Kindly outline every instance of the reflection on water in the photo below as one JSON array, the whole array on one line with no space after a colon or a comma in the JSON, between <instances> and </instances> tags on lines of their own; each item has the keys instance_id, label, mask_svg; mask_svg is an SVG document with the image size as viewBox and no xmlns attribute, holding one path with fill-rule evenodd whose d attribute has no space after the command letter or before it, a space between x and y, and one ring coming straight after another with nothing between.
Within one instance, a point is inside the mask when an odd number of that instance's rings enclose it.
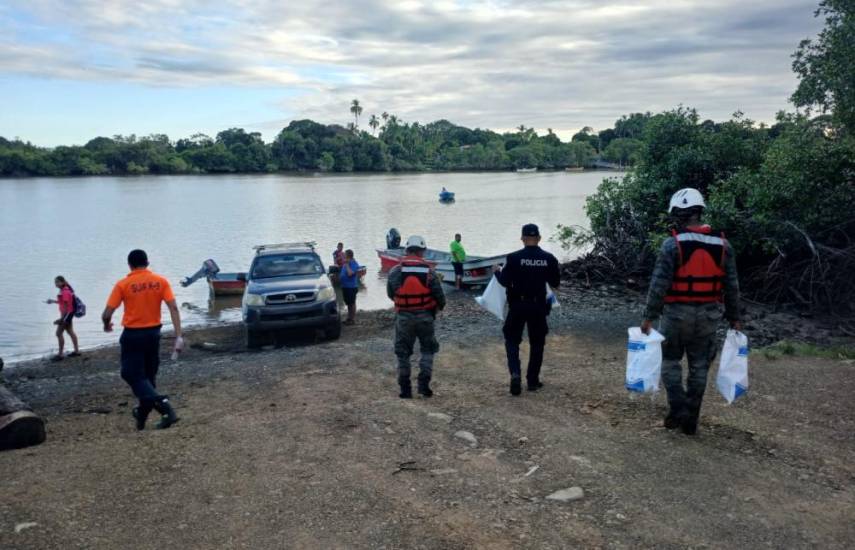
<instances>
[{"instance_id":1,"label":"reflection on water","mask_svg":"<svg viewBox=\"0 0 855 550\"><path fill-rule=\"evenodd\" d=\"M204 279L185 289L177 283L197 270L201 262L212 257L224 271L245 271L253 256L252 246L260 243L314 240L325 264L332 263L332 251L339 240L355 251L356 260L368 269L358 303L360 310L390 307L375 249L384 247L387 229L397 227L405 238L414 233L424 236L430 247L445 250L456 232L461 232L467 252L474 255L501 255L519 247L519 229L526 222L538 223L547 239L557 224L584 224L584 199L608 173L493 173L346 175L161 176L0 180L0 252L8 259L0 273L0 356L7 360L44 353L55 347L54 325L58 310L41 302L55 295L53 276L64 275L88 307L89 315L74 322L83 348L116 341L118 335L102 333L99 315L113 284L127 273L126 254L132 248L145 248L154 270L171 280L186 325L235 321L240 318L240 297L219 297L211 301ZM456 203L444 205L437 202L437 192L444 186L456 193ZM543 247L560 253L546 238Z\"/></svg>"}]
</instances>

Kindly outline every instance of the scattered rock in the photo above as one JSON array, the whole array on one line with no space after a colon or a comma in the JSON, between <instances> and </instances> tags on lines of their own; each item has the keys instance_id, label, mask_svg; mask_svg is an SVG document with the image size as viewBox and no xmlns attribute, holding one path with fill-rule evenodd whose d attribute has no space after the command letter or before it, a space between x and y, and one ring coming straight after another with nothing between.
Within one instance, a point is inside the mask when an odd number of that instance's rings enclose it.
<instances>
[{"instance_id":1,"label":"scattered rock","mask_svg":"<svg viewBox=\"0 0 855 550\"><path fill-rule=\"evenodd\" d=\"M537 471L540 467L539 465L535 465L530 468L524 476L524 477L528 477L530 476Z\"/></svg>"},{"instance_id":2,"label":"scattered rock","mask_svg":"<svg viewBox=\"0 0 855 550\"><path fill-rule=\"evenodd\" d=\"M571 487L565 489L559 490L552 493L545 497L548 500L554 500L562 502L568 502L578 500L584 497L584 492L582 488L578 487Z\"/></svg>"},{"instance_id":3,"label":"scattered rock","mask_svg":"<svg viewBox=\"0 0 855 550\"><path fill-rule=\"evenodd\" d=\"M35 522L22 522L24 523L19 523L15 525L14 530L16 534L20 533L25 530L35 527L39 524Z\"/></svg>"},{"instance_id":4,"label":"scattered rock","mask_svg":"<svg viewBox=\"0 0 855 550\"><path fill-rule=\"evenodd\" d=\"M426 415L430 418L444 421L450 423L453 419L451 416L444 413L435 412L431 412Z\"/></svg>"},{"instance_id":5,"label":"scattered rock","mask_svg":"<svg viewBox=\"0 0 855 550\"><path fill-rule=\"evenodd\" d=\"M529 438L524 436L518 439L518 441L520 444L524 444L528 442L529 440Z\"/></svg>"},{"instance_id":6,"label":"scattered rock","mask_svg":"<svg viewBox=\"0 0 855 550\"><path fill-rule=\"evenodd\" d=\"M444 468L440 469L434 469L430 470L430 473L434 475L445 475L454 474L458 472L458 470L451 468Z\"/></svg>"},{"instance_id":7,"label":"scattered rock","mask_svg":"<svg viewBox=\"0 0 855 550\"><path fill-rule=\"evenodd\" d=\"M456 437L464 440L468 442L472 447L476 447L478 445L478 441L476 437L471 432L460 430L462 431L458 431L453 435Z\"/></svg>"}]
</instances>

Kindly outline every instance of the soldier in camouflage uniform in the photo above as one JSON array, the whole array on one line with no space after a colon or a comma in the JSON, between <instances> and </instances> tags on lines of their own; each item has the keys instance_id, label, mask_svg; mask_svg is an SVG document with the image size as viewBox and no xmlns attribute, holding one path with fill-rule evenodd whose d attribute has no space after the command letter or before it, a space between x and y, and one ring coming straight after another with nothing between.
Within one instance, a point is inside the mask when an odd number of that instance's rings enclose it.
<instances>
[{"instance_id":1,"label":"soldier in camouflage uniform","mask_svg":"<svg viewBox=\"0 0 855 550\"><path fill-rule=\"evenodd\" d=\"M653 322L661 318L660 330L666 339L663 345L662 381L668 394L669 412L663 423L667 429L680 427L685 434L693 435L697 432L698 419L707 381L709 367L716 354L716 332L722 318L721 303L724 302L724 316L735 330L742 330L739 318L739 288L734 254L723 234L717 235L700 220L705 204L702 195L697 190L686 188L675 193L670 202L669 213L675 218L677 230L663 244L652 275L642 331L648 334ZM681 362L684 353L688 360L687 385L683 386Z\"/></svg>"},{"instance_id":2,"label":"soldier in camouflage uniform","mask_svg":"<svg viewBox=\"0 0 855 550\"><path fill-rule=\"evenodd\" d=\"M430 265L422 259L426 248L424 238L417 236L412 236L406 242L406 255L399 264L388 273L387 294L394 302L396 311L395 350L398 362L398 380L400 388L399 398L412 398L410 358L413 354L415 340L419 339L421 356L419 361L418 393L424 397L431 397L433 393L430 387L434 356L440 349L434 333L434 322L437 312L445 307L445 299L440 280Z\"/></svg>"}]
</instances>

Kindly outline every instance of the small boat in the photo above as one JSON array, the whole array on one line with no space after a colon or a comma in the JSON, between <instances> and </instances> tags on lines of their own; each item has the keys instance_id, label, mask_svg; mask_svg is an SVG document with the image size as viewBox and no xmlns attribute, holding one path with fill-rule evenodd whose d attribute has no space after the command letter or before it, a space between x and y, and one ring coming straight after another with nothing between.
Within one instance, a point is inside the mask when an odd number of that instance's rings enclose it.
<instances>
[{"instance_id":1,"label":"small boat","mask_svg":"<svg viewBox=\"0 0 855 550\"><path fill-rule=\"evenodd\" d=\"M455 193L447 190L444 187L439 194L439 202L444 203L450 203L455 201Z\"/></svg>"},{"instance_id":2,"label":"small boat","mask_svg":"<svg viewBox=\"0 0 855 550\"><path fill-rule=\"evenodd\" d=\"M517 168L516 171L518 173L530 173L535 172L537 171L537 167L533 167L529 168Z\"/></svg>"},{"instance_id":3,"label":"small boat","mask_svg":"<svg viewBox=\"0 0 855 550\"><path fill-rule=\"evenodd\" d=\"M469 286L486 285L493 276L493 266L506 263L506 254L488 257L476 256L467 256L467 260L463 264L463 272L462 285ZM444 282L455 284L455 275L450 252L433 249L427 249L424 256L424 260L431 265L442 278ZM381 271L386 272L400 263L405 254L405 249L401 247L377 249L377 253L381 263Z\"/></svg>"},{"instance_id":4,"label":"small boat","mask_svg":"<svg viewBox=\"0 0 855 550\"><path fill-rule=\"evenodd\" d=\"M584 167L565 167L565 171L570 172L582 172L584 171Z\"/></svg>"},{"instance_id":5,"label":"small boat","mask_svg":"<svg viewBox=\"0 0 855 550\"><path fill-rule=\"evenodd\" d=\"M203 277L207 280L210 292L212 296L243 295L246 285L246 273L242 272L226 273L220 272L220 269L214 260L208 258L197 272L190 276L183 279L180 283L182 287L187 287Z\"/></svg>"}]
</instances>

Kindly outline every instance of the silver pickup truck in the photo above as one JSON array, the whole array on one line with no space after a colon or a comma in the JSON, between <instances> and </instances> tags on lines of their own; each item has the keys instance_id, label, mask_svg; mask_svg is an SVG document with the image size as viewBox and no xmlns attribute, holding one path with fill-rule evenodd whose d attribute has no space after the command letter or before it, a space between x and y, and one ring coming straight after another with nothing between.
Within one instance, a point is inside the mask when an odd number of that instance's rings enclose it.
<instances>
[{"instance_id":1,"label":"silver pickup truck","mask_svg":"<svg viewBox=\"0 0 855 550\"><path fill-rule=\"evenodd\" d=\"M242 302L242 312L245 329L246 345L251 348L260 347L265 341L268 334L276 330L294 328L321 328L328 339L337 339L341 332L341 322L336 295L323 263L314 248L314 242L300 243L285 243L254 246L256 253L249 270L245 276L247 283Z\"/></svg>"}]
</instances>

